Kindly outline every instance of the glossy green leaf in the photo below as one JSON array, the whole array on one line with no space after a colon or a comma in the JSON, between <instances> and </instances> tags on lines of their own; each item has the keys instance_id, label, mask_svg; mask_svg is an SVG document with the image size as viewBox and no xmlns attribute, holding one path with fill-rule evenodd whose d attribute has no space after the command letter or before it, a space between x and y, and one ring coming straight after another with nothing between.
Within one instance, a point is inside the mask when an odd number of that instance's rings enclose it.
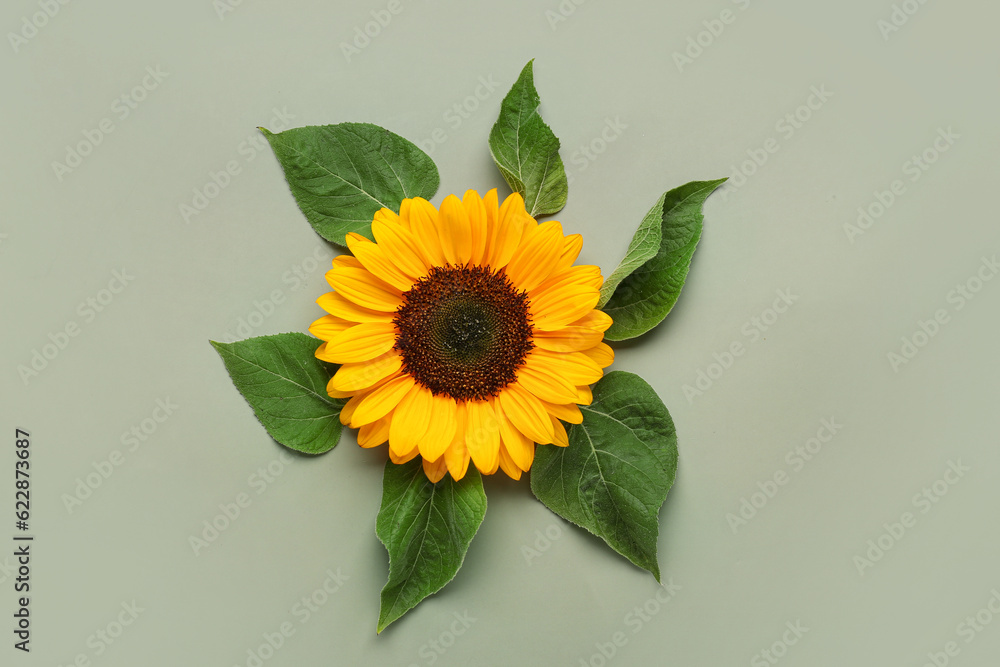
<instances>
[{"instance_id":1,"label":"glossy green leaf","mask_svg":"<svg viewBox=\"0 0 1000 667\"><path fill-rule=\"evenodd\" d=\"M667 316L679 297L687 276L693 254L701 236L703 224L702 207L708 196L727 179L692 182L670 191L661 197L661 239L656 254L625 275L616 276L617 284L602 293L603 310L615 321L605 335L608 340L616 341L634 338L654 328ZM639 241L633 238L633 244L638 244L639 256L649 251L645 240L649 229L644 229L656 210L655 206L640 226L637 236L642 235ZM627 253L625 261L634 266Z\"/></svg>"},{"instance_id":2,"label":"glossy green leaf","mask_svg":"<svg viewBox=\"0 0 1000 667\"><path fill-rule=\"evenodd\" d=\"M540 99L533 83L532 61L529 61L513 86L502 102L499 116L490 133L489 146L495 162L509 186L524 197L526 210L533 216L555 213L563 208L567 200L568 186L564 166L559 154L560 142L538 113Z\"/></svg>"},{"instance_id":3,"label":"glossy green leaf","mask_svg":"<svg viewBox=\"0 0 1000 667\"><path fill-rule=\"evenodd\" d=\"M319 454L330 450L338 443L342 428L339 415L345 401L327 396L326 385L337 367L315 358L314 353L320 343L317 339L301 333L288 333L252 338L227 344L210 341L221 357L234 384L250 405L261 424L276 441L291 449L310 454Z\"/></svg>"},{"instance_id":4,"label":"glossy green leaf","mask_svg":"<svg viewBox=\"0 0 1000 667\"><path fill-rule=\"evenodd\" d=\"M472 466L461 481L455 482L449 474L437 483L431 483L426 476L419 458L402 465L387 462L384 473L382 505L377 517L376 532L389 553L389 579L381 594L380 614L377 629L379 633L426 597L438 591L454 578L462 563L469 546L485 515L487 502L480 474Z\"/></svg>"},{"instance_id":5,"label":"glossy green leaf","mask_svg":"<svg viewBox=\"0 0 1000 667\"><path fill-rule=\"evenodd\" d=\"M675 478L677 463L677 441L674 426L669 413L650 385L634 374L617 371L608 374L594 386L592 405L581 407L583 422L568 428L569 447L542 446L538 448L531 471L531 488L536 497L557 514L599 536L612 548L638 566L649 571L659 580L660 576L656 555L659 511Z\"/></svg>"},{"instance_id":6,"label":"glossy green leaf","mask_svg":"<svg viewBox=\"0 0 1000 667\"><path fill-rule=\"evenodd\" d=\"M346 233L355 232L371 238L370 226L375 213L383 207L398 212L402 199L415 197L432 198L439 186L439 174L432 159L413 143L379 126L365 123L343 123L334 125L300 127L274 134L260 127L281 165L294 198L312 226L324 238L344 247Z\"/></svg>"}]
</instances>

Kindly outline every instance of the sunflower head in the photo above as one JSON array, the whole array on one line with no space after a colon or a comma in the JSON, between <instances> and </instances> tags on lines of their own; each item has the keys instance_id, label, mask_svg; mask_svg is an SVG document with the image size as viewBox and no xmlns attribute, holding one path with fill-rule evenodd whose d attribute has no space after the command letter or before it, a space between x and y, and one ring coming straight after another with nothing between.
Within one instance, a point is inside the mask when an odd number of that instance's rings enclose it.
<instances>
[{"instance_id":1,"label":"sunflower head","mask_svg":"<svg viewBox=\"0 0 1000 667\"><path fill-rule=\"evenodd\" d=\"M601 378L614 353L602 340L612 318L596 308L603 279L597 266L573 265L583 244L580 235L565 236L558 221L539 224L526 212L521 195L511 194L500 206L495 189L482 197L470 189L461 200L450 194L438 209L422 198L403 200L399 215L383 207L371 223L374 242L358 234L349 234L346 241L353 255L338 256L326 276L333 290L317 301L328 314L313 323L309 331L324 341L316 351L317 358L341 365L327 386L330 396L349 399L340 415L341 422L359 430L358 441L363 448L388 443L391 461L401 464L419 455L429 480L436 482L449 472L456 481L465 475L470 461L485 475L502 469L515 480L531 467L536 444L569 445L564 423L581 423L580 405L592 402L589 386Z\"/></svg>"}]
</instances>

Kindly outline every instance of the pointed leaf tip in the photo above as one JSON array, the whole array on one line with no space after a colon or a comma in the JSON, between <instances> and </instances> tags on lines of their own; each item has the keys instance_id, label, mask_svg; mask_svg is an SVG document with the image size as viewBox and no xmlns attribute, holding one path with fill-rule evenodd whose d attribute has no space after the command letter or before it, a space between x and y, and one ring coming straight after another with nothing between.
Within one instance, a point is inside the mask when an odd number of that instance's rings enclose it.
<instances>
[{"instance_id":1,"label":"pointed leaf tip","mask_svg":"<svg viewBox=\"0 0 1000 667\"><path fill-rule=\"evenodd\" d=\"M502 102L499 116L490 133L489 146L496 165L512 190L522 195L527 212L533 216L552 214L562 209L567 199L568 183L563 163L559 155L560 142L538 113L540 99L533 83L533 59L526 64L517 80Z\"/></svg>"}]
</instances>

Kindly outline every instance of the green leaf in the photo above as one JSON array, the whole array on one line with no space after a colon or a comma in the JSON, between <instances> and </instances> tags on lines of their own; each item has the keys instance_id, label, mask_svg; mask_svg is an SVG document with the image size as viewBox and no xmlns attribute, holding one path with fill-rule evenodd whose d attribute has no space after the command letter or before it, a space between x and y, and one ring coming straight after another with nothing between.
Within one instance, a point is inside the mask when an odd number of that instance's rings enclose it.
<instances>
[{"instance_id":1,"label":"green leaf","mask_svg":"<svg viewBox=\"0 0 1000 667\"><path fill-rule=\"evenodd\" d=\"M656 326L667 316L679 297L687 276L693 254L701 236L703 223L702 206L709 195L727 179L692 182L665 193L643 221L633 240L622 266L611 275L619 282L602 292L603 309L615 321L605 334L606 339L617 341L633 338L647 332ZM648 252L648 245L643 234L648 234L647 224L660 208L661 238L656 254L636 268L630 256L634 245L638 246L639 256ZM627 262L626 275L618 274Z\"/></svg>"},{"instance_id":2,"label":"green leaf","mask_svg":"<svg viewBox=\"0 0 1000 667\"><path fill-rule=\"evenodd\" d=\"M335 125L301 127L274 134L264 128L259 128L268 140L283 169L293 196L313 228L325 239L344 246L346 233L355 232L371 238L370 225L375 213L383 207L398 212L402 199L415 197L432 198L439 186L439 174L432 159L413 143L383 128L368 123L343 123Z\"/></svg>"},{"instance_id":3,"label":"green leaf","mask_svg":"<svg viewBox=\"0 0 1000 667\"><path fill-rule=\"evenodd\" d=\"M247 339L227 344L210 341L221 357L235 385L250 405L259 421L276 441L291 449L310 454L319 454L330 450L338 443L342 428L339 415L345 401L328 397L326 386L336 367L315 358L314 353L321 341L301 333L286 333Z\"/></svg>"},{"instance_id":4,"label":"green leaf","mask_svg":"<svg viewBox=\"0 0 1000 667\"><path fill-rule=\"evenodd\" d=\"M538 114L540 99L533 84L532 60L527 63L517 80L502 102L499 116L490 133L489 144L493 158L509 186L523 196L527 211L533 216L555 213L564 207L568 191L567 177L559 152L560 142Z\"/></svg>"},{"instance_id":5,"label":"green leaf","mask_svg":"<svg viewBox=\"0 0 1000 667\"><path fill-rule=\"evenodd\" d=\"M456 483L448 474L438 483L431 483L426 476L419 458L402 465L387 462L384 473L382 505L377 517L376 532L389 554L389 579L381 594L381 604L377 629L379 633L426 597L438 591L454 578L464 559L467 550L485 515L487 502L480 474L471 466L463 479Z\"/></svg>"},{"instance_id":6,"label":"green leaf","mask_svg":"<svg viewBox=\"0 0 1000 667\"><path fill-rule=\"evenodd\" d=\"M658 513L674 480L677 466L677 441L673 422L666 408L649 385L637 375L615 370L595 384L593 404L581 407L583 422L568 429L569 447L542 446L537 449L531 472L531 488L536 497L555 513L601 537L611 548L660 579L656 555L658 531Z\"/></svg>"},{"instance_id":7,"label":"green leaf","mask_svg":"<svg viewBox=\"0 0 1000 667\"><path fill-rule=\"evenodd\" d=\"M614 271L605 280L601 289L601 296L598 304L599 308L604 306L614 293L619 284L641 266L656 255L661 247L663 219L663 205L667 195L666 192L646 215L634 235L630 243L625 256Z\"/></svg>"}]
</instances>

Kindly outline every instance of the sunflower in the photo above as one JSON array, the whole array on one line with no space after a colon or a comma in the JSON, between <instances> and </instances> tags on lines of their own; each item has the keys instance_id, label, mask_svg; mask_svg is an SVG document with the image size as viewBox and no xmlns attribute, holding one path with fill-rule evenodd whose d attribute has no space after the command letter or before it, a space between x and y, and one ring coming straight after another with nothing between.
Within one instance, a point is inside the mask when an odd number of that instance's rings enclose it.
<instances>
[{"instance_id":1,"label":"sunflower","mask_svg":"<svg viewBox=\"0 0 1000 667\"><path fill-rule=\"evenodd\" d=\"M482 197L471 189L461 198L449 194L438 210L424 198L403 199L398 215L385 207L375 214L371 228L374 241L353 232L345 238L352 255L337 256L326 276L333 290L316 301L328 314L312 324L309 331L323 342L315 352L318 359L341 365L326 388L332 398L349 398L340 415L341 423L357 429L361 447L374 447L388 442L391 461L402 464L420 455L427 478L436 483L449 473L458 481L466 474L470 460L485 475L501 469L516 480L531 467L536 444L569 445L564 423L581 423L579 404L591 404L591 386L613 361L613 351L602 339L612 320L596 307L603 279L598 266L573 265L583 245L580 234L565 236L559 221L536 222L526 211L521 195L511 194L500 206L495 188Z\"/></svg>"}]
</instances>

